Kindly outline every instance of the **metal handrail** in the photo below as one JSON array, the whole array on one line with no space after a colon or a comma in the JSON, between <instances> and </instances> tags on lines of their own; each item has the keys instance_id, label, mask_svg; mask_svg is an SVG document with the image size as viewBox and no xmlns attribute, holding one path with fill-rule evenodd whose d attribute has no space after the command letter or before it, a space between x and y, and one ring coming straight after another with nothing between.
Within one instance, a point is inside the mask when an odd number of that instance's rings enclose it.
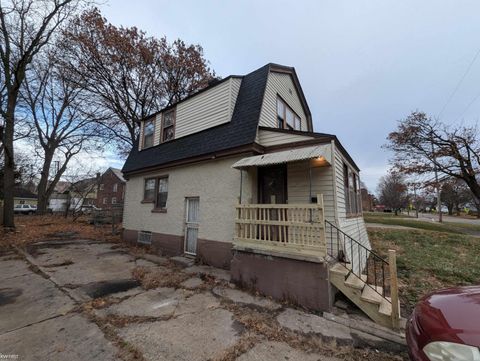
<instances>
[{"instance_id":1,"label":"metal handrail","mask_svg":"<svg viewBox=\"0 0 480 361\"><path fill-rule=\"evenodd\" d=\"M386 296L385 268L389 269L389 263L380 256L341 230L334 224L325 219L325 230L327 234L327 227L330 226L330 247L327 247L327 251L328 255L336 259L346 267L354 276L363 281L361 268L362 254L365 253L365 267L367 279L365 285L369 287L389 302L392 303ZM334 253L334 231L336 235L337 254ZM348 261L345 252L347 247L350 247L350 258ZM358 255L358 259L354 260L354 247L357 247ZM369 266L369 261L370 259L373 267L373 275L370 273ZM356 268L355 261L358 261L358 274ZM381 272L381 276L378 280L377 271ZM345 266L348 264L352 265L350 269ZM340 247L342 237L343 241L342 248ZM350 244L347 245L346 239L348 239ZM379 287L381 287L381 292L379 292ZM377 270L377 266L381 268ZM370 277L373 276L373 280ZM373 286L371 283L373 281Z\"/></svg>"}]
</instances>

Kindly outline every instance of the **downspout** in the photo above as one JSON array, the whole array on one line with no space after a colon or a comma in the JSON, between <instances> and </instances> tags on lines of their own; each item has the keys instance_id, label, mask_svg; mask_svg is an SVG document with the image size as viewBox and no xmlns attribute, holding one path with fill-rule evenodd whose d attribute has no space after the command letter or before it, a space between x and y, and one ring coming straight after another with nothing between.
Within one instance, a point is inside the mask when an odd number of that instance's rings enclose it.
<instances>
[{"instance_id":1,"label":"downspout","mask_svg":"<svg viewBox=\"0 0 480 361\"><path fill-rule=\"evenodd\" d=\"M311 160L309 160L309 203L312 203L312 171Z\"/></svg>"},{"instance_id":2,"label":"downspout","mask_svg":"<svg viewBox=\"0 0 480 361\"><path fill-rule=\"evenodd\" d=\"M312 203L312 171L311 158L309 161L309 203ZM312 209L310 209L310 223L311 223L313 218ZM323 211L324 213L324 208ZM324 224L323 226L325 226ZM317 201L318 203L318 200Z\"/></svg>"},{"instance_id":3,"label":"downspout","mask_svg":"<svg viewBox=\"0 0 480 361\"><path fill-rule=\"evenodd\" d=\"M240 169L240 189L239 200L239 204L242 204L242 200L243 186L243 171L244 170Z\"/></svg>"},{"instance_id":4,"label":"downspout","mask_svg":"<svg viewBox=\"0 0 480 361\"><path fill-rule=\"evenodd\" d=\"M336 172L337 172L336 165L336 152L335 141L331 139L332 158L333 176L333 180L332 184L333 184L334 206L334 221L338 228L340 226L339 222L338 207L337 183L337 179Z\"/></svg>"}]
</instances>

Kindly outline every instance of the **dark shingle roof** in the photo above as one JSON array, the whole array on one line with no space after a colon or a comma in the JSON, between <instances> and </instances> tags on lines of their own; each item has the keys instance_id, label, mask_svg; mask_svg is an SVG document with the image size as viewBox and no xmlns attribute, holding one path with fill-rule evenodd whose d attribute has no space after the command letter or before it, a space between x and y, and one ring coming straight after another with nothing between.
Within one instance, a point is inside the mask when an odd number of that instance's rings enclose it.
<instances>
[{"instance_id":1,"label":"dark shingle roof","mask_svg":"<svg viewBox=\"0 0 480 361\"><path fill-rule=\"evenodd\" d=\"M37 197L38 196L29 190L22 187L15 187L14 190L14 197L17 198L36 199Z\"/></svg>"},{"instance_id":2,"label":"dark shingle roof","mask_svg":"<svg viewBox=\"0 0 480 361\"><path fill-rule=\"evenodd\" d=\"M140 170L144 168L149 168L191 157L204 155L254 143L265 90L269 73L270 63L244 76L240 87L231 121L228 123L217 126L140 151L136 144L130 153L122 170L123 174Z\"/></svg>"}]
</instances>

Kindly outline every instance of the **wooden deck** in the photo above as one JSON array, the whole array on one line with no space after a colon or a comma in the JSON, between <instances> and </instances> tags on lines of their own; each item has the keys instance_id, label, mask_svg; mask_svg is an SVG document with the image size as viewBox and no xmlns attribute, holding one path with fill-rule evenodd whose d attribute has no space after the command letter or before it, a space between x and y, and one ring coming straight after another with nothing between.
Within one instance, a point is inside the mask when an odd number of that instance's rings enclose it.
<instances>
[{"instance_id":1,"label":"wooden deck","mask_svg":"<svg viewBox=\"0 0 480 361\"><path fill-rule=\"evenodd\" d=\"M322 195L317 195L317 204L241 204L236 206L236 212L234 246L238 249L251 249L274 255L281 254L285 256L315 257L319 260L326 256L326 248L324 214L323 199Z\"/></svg>"}]
</instances>

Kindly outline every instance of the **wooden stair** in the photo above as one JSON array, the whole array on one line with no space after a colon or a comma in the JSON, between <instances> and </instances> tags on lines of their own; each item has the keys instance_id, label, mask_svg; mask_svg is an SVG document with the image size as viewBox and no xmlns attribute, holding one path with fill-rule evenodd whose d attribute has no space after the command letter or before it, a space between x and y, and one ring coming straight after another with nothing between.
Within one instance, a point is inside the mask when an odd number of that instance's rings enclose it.
<instances>
[{"instance_id":1,"label":"wooden stair","mask_svg":"<svg viewBox=\"0 0 480 361\"><path fill-rule=\"evenodd\" d=\"M398 320L395 321L392 317L392 307L391 300L387 297L382 297L382 288L377 286L375 292L375 286L367 284L367 276L362 274L359 278L349 269L348 264L346 266L340 263L335 263L330 269L330 282L366 314L370 318L375 322L385 327L394 328L398 327Z\"/></svg>"}]
</instances>

